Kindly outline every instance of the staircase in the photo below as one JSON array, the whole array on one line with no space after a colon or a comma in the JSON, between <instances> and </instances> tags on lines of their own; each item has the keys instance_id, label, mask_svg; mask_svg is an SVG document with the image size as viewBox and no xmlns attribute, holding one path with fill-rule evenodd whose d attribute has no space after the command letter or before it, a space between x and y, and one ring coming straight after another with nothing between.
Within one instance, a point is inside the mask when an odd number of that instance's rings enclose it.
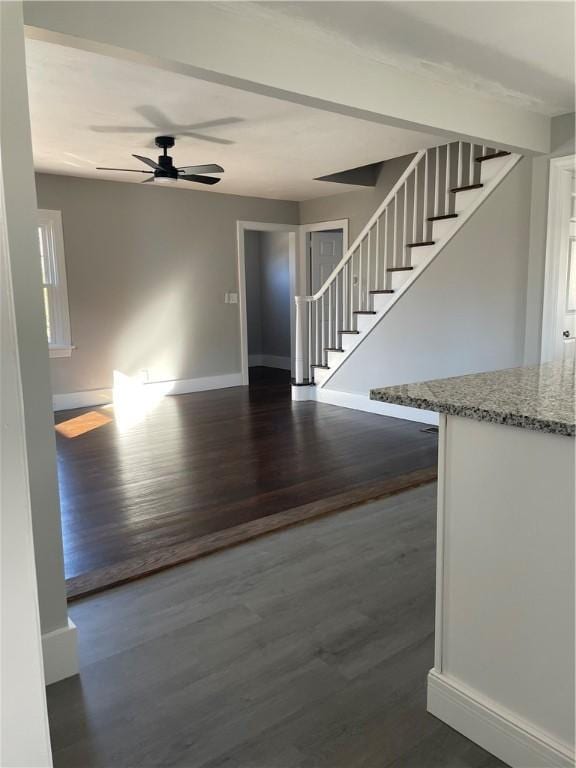
<instances>
[{"instance_id":1,"label":"staircase","mask_svg":"<svg viewBox=\"0 0 576 768\"><path fill-rule=\"evenodd\" d=\"M296 326L295 385L324 387L343 363L348 359L424 271L467 220L521 159L520 155L485 146L463 142L454 142L418 152L316 295L296 297Z\"/></svg>"}]
</instances>

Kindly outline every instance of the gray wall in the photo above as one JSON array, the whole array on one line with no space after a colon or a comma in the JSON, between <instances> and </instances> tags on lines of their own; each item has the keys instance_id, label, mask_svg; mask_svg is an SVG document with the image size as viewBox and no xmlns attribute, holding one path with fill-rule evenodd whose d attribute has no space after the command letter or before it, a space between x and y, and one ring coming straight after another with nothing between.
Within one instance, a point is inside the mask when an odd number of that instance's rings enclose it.
<instances>
[{"instance_id":1,"label":"gray wall","mask_svg":"<svg viewBox=\"0 0 576 768\"><path fill-rule=\"evenodd\" d=\"M370 388L520 365L523 360L530 204L531 162L523 159L447 246L352 356L339 370L328 385L329 389L367 395Z\"/></svg>"},{"instance_id":2,"label":"gray wall","mask_svg":"<svg viewBox=\"0 0 576 768\"><path fill-rule=\"evenodd\" d=\"M306 224L341 219L349 219L349 242L351 243L383 200L412 159L413 155L407 155L386 161L383 165L377 184L374 188L333 194L328 196L306 201L300 203L300 224ZM334 185L336 191L338 185Z\"/></svg>"},{"instance_id":3,"label":"gray wall","mask_svg":"<svg viewBox=\"0 0 576 768\"><path fill-rule=\"evenodd\" d=\"M289 358L291 354L290 315L289 234L284 232L261 232L247 231L245 245L247 296L248 355L262 354Z\"/></svg>"},{"instance_id":4,"label":"gray wall","mask_svg":"<svg viewBox=\"0 0 576 768\"><path fill-rule=\"evenodd\" d=\"M70 358L51 359L53 392L57 394L110 387L114 369L131 376L146 368L152 381L206 377L240 371L239 317L238 305L224 303L225 292L237 289L236 221L241 220L298 223L298 207L296 203L202 192L39 174L36 179L39 208L62 210L73 345L77 347Z\"/></svg>"},{"instance_id":5,"label":"gray wall","mask_svg":"<svg viewBox=\"0 0 576 768\"><path fill-rule=\"evenodd\" d=\"M552 119L552 152L548 155L532 159L532 181L530 227L529 270L527 289L527 304L525 358L527 364L538 363L540 358L546 246L550 158L575 154L575 113L570 113Z\"/></svg>"}]
</instances>

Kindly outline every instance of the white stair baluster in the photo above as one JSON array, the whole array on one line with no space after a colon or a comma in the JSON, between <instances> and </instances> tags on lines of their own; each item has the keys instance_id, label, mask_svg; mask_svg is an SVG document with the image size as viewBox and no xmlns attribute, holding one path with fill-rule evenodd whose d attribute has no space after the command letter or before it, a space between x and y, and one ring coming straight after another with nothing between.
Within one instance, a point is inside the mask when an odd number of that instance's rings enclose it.
<instances>
[{"instance_id":1,"label":"white stair baluster","mask_svg":"<svg viewBox=\"0 0 576 768\"><path fill-rule=\"evenodd\" d=\"M357 309L360 310L362 309L362 292L363 270L363 245L364 241L361 241L359 249L359 257L358 280L358 300Z\"/></svg>"},{"instance_id":2,"label":"white stair baluster","mask_svg":"<svg viewBox=\"0 0 576 768\"><path fill-rule=\"evenodd\" d=\"M392 259L392 266L396 266L397 260L397 217L398 193L394 199L394 204L393 227L393 236Z\"/></svg>"},{"instance_id":3,"label":"white stair baluster","mask_svg":"<svg viewBox=\"0 0 576 768\"><path fill-rule=\"evenodd\" d=\"M388 218L389 209L386 207L384 218L384 233L383 238L384 242L383 255L383 271L384 279L383 288L386 289L388 284L388 275L387 270L389 266L389 256L388 239L389 235Z\"/></svg>"},{"instance_id":4,"label":"white stair baluster","mask_svg":"<svg viewBox=\"0 0 576 768\"><path fill-rule=\"evenodd\" d=\"M445 212L444 210L445 215L451 214L451 195L450 191L451 187L451 157L452 153L450 144L446 144L446 162L445 185Z\"/></svg>"},{"instance_id":5,"label":"white stair baluster","mask_svg":"<svg viewBox=\"0 0 576 768\"><path fill-rule=\"evenodd\" d=\"M407 180L403 186L403 194L402 217L402 235L401 266L405 266L408 262L407 245L407 225L408 217L407 213L408 209L408 203Z\"/></svg>"},{"instance_id":6,"label":"white stair baluster","mask_svg":"<svg viewBox=\"0 0 576 768\"><path fill-rule=\"evenodd\" d=\"M375 235L375 290L378 290L380 286L380 219L376 220Z\"/></svg>"},{"instance_id":7,"label":"white stair baluster","mask_svg":"<svg viewBox=\"0 0 576 768\"><path fill-rule=\"evenodd\" d=\"M332 306L333 300L333 283L330 283L328 290L328 317L327 340L327 346L333 346L332 341L332 330L333 310Z\"/></svg>"},{"instance_id":8,"label":"white stair baluster","mask_svg":"<svg viewBox=\"0 0 576 768\"><path fill-rule=\"evenodd\" d=\"M440 156L440 148L438 145L435 150L434 180L434 207L432 216L435 216L439 215L439 200L440 178L439 170Z\"/></svg>"},{"instance_id":9,"label":"white stair baluster","mask_svg":"<svg viewBox=\"0 0 576 768\"><path fill-rule=\"evenodd\" d=\"M312 371L311 366L314 360L315 349L314 348L314 326L313 322L314 318L315 302L311 300L308 304L308 348L307 375L309 381L312 381Z\"/></svg>"},{"instance_id":10,"label":"white stair baluster","mask_svg":"<svg viewBox=\"0 0 576 768\"><path fill-rule=\"evenodd\" d=\"M372 230L369 230L367 240L367 258L366 281L366 292L365 290L366 301L364 304L364 308L369 308L368 304L369 300L369 294L371 287L371 272Z\"/></svg>"},{"instance_id":11,"label":"white stair baluster","mask_svg":"<svg viewBox=\"0 0 576 768\"><path fill-rule=\"evenodd\" d=\"M424 188L423 207L422 230L422 241L426 241L428 239L427 235L428 225L427 219L428 215L428 197L429 175L429 151L427 150L424 157Z\"/></svg>"},{"instance_id":12,"label":"white stair baluster","mask_svg":"<svg viewBox=\"0 0 576 768\"><path fill-rule=\"evenodd\" d=\"M412 239L415 243L417 239L418 206L418 170L419 166L417 164L413 174L413 207L412 230Z\"/></svg>"}]
</instances>

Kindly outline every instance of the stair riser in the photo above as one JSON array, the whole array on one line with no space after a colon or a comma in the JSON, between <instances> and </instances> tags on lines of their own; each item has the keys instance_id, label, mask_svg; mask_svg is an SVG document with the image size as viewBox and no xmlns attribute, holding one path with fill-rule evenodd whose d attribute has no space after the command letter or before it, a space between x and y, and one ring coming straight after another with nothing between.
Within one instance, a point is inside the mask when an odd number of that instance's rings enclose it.
<instances>
[{"instance_id":1,"label":"stair riser","mask_svg":"<svg viewBox=\"0 0 576 768\"><path fill-rule=\"evenodd\" d=\"M458 219L447 219L433 222L433 235L432 239L437 242L442 240L450 234L458 225Z\"/></svg>"},{"instance_id":2,"label":"stair riser","mask_svg":"<svg viewBox=\"0 0 576 768\"><path fill-rule=\"evenodd\" d=\"M410 249L409 257L411 266L416 267L420 266L427 261L435 249L435 246L423 246L418 248Z\"/></svg>"},{"instance_id":3,"label":"stair riser","mask_svg":"<svg viewBox=\"0 0 576 768\"><path fill-rule=\"evenodd\" d=\"M462 213L470 206L474 204L483 194L483 187L475 189L454 193L455 202L454 209L456 213Z\"/></svg>"},{"instance_id":4,"label":"stair riser","mask_svg":"<svg viewBox=\"0 0 576 768\"><path fill-rule=\"evenodd\" d=\"M359 337L358 335L342 334L341 337L341 347L346 351L354 347Z\"/></svg>"},{"instance_id":5,"label":"stair riser","mask_svg":"<svg viewBox=\"0 0 576 768\"><path fill-rule=\"evenodd\" d=\"M480 164L481 168L481 182L485 184L497 175L510 162L511 158L509 155L492 160L486 161Z\"/></svg>"},{"instance_id":6,"label":"stair riser","mask_svg":"<svg viewBox=\"0 0 576 768\"><path fill-rule=\"evenodd\" d=\"M321 386L331 373L331 370L325 369L313 368L314 381L317 386Z\"/></svg>"},{"instance_id":7,"label":"stair riser","mask_svg":"<svg viewBox=\"0 0 576 768\"><path fill-rule=\"evenodd\" d=\"M372 306L375 311L380 312L389 304L393 297L393 294L372 294Z\"/></svg>"},{"instance_id":8,"label":"stair riser","mask_svg":"<svg viewBox=\"0 0 576 768\"><path fill-rule=\"evenodd\" d=\"M327 361L330 368L336 367L341 362L344 353L330 350L327 353Z\"/></svg>"},{"instance_id":9,"label":"stair riser","mask_svg":"<svg viewBox=\"0 0 576 768\"><path fill-rule=\"evenodd\" d=\"M400 272L394 272L390 273L391 283L391 288L395 291L399 290L407 281L411 279L412 273L411 271L402 271Z\"/></svg>"},{"instance_id":10,"label":"stair riser","mask_svg":"<svg viewBox=\"0 0 576 768\"><path fill-rule=\"evenodd\" d=\"M356 317L357 329L363 334L367 329L371 328L375 321L378 315L357 315Z\"/></svg>"}]
</instances>

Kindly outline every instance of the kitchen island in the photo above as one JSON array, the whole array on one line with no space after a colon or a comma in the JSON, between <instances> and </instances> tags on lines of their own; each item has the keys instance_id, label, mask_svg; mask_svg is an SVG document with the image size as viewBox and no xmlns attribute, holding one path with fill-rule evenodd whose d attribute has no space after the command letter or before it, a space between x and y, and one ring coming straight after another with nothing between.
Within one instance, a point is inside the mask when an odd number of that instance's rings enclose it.
<instances>
[{"instance_id":1,"label":"kitchen island","mask_svg":"<svg viewBox=\"0 0 576 768\"><path fill-rule=\"evenodd\" d=\"M432 713L515 768L574 766L575 622L575 439L576 429L574 389L575 369L573 356L561 362L372 390L371 399L440 412L438 491L435 659L428 680L428 709Z\"/></svg>"}]
</instances>

